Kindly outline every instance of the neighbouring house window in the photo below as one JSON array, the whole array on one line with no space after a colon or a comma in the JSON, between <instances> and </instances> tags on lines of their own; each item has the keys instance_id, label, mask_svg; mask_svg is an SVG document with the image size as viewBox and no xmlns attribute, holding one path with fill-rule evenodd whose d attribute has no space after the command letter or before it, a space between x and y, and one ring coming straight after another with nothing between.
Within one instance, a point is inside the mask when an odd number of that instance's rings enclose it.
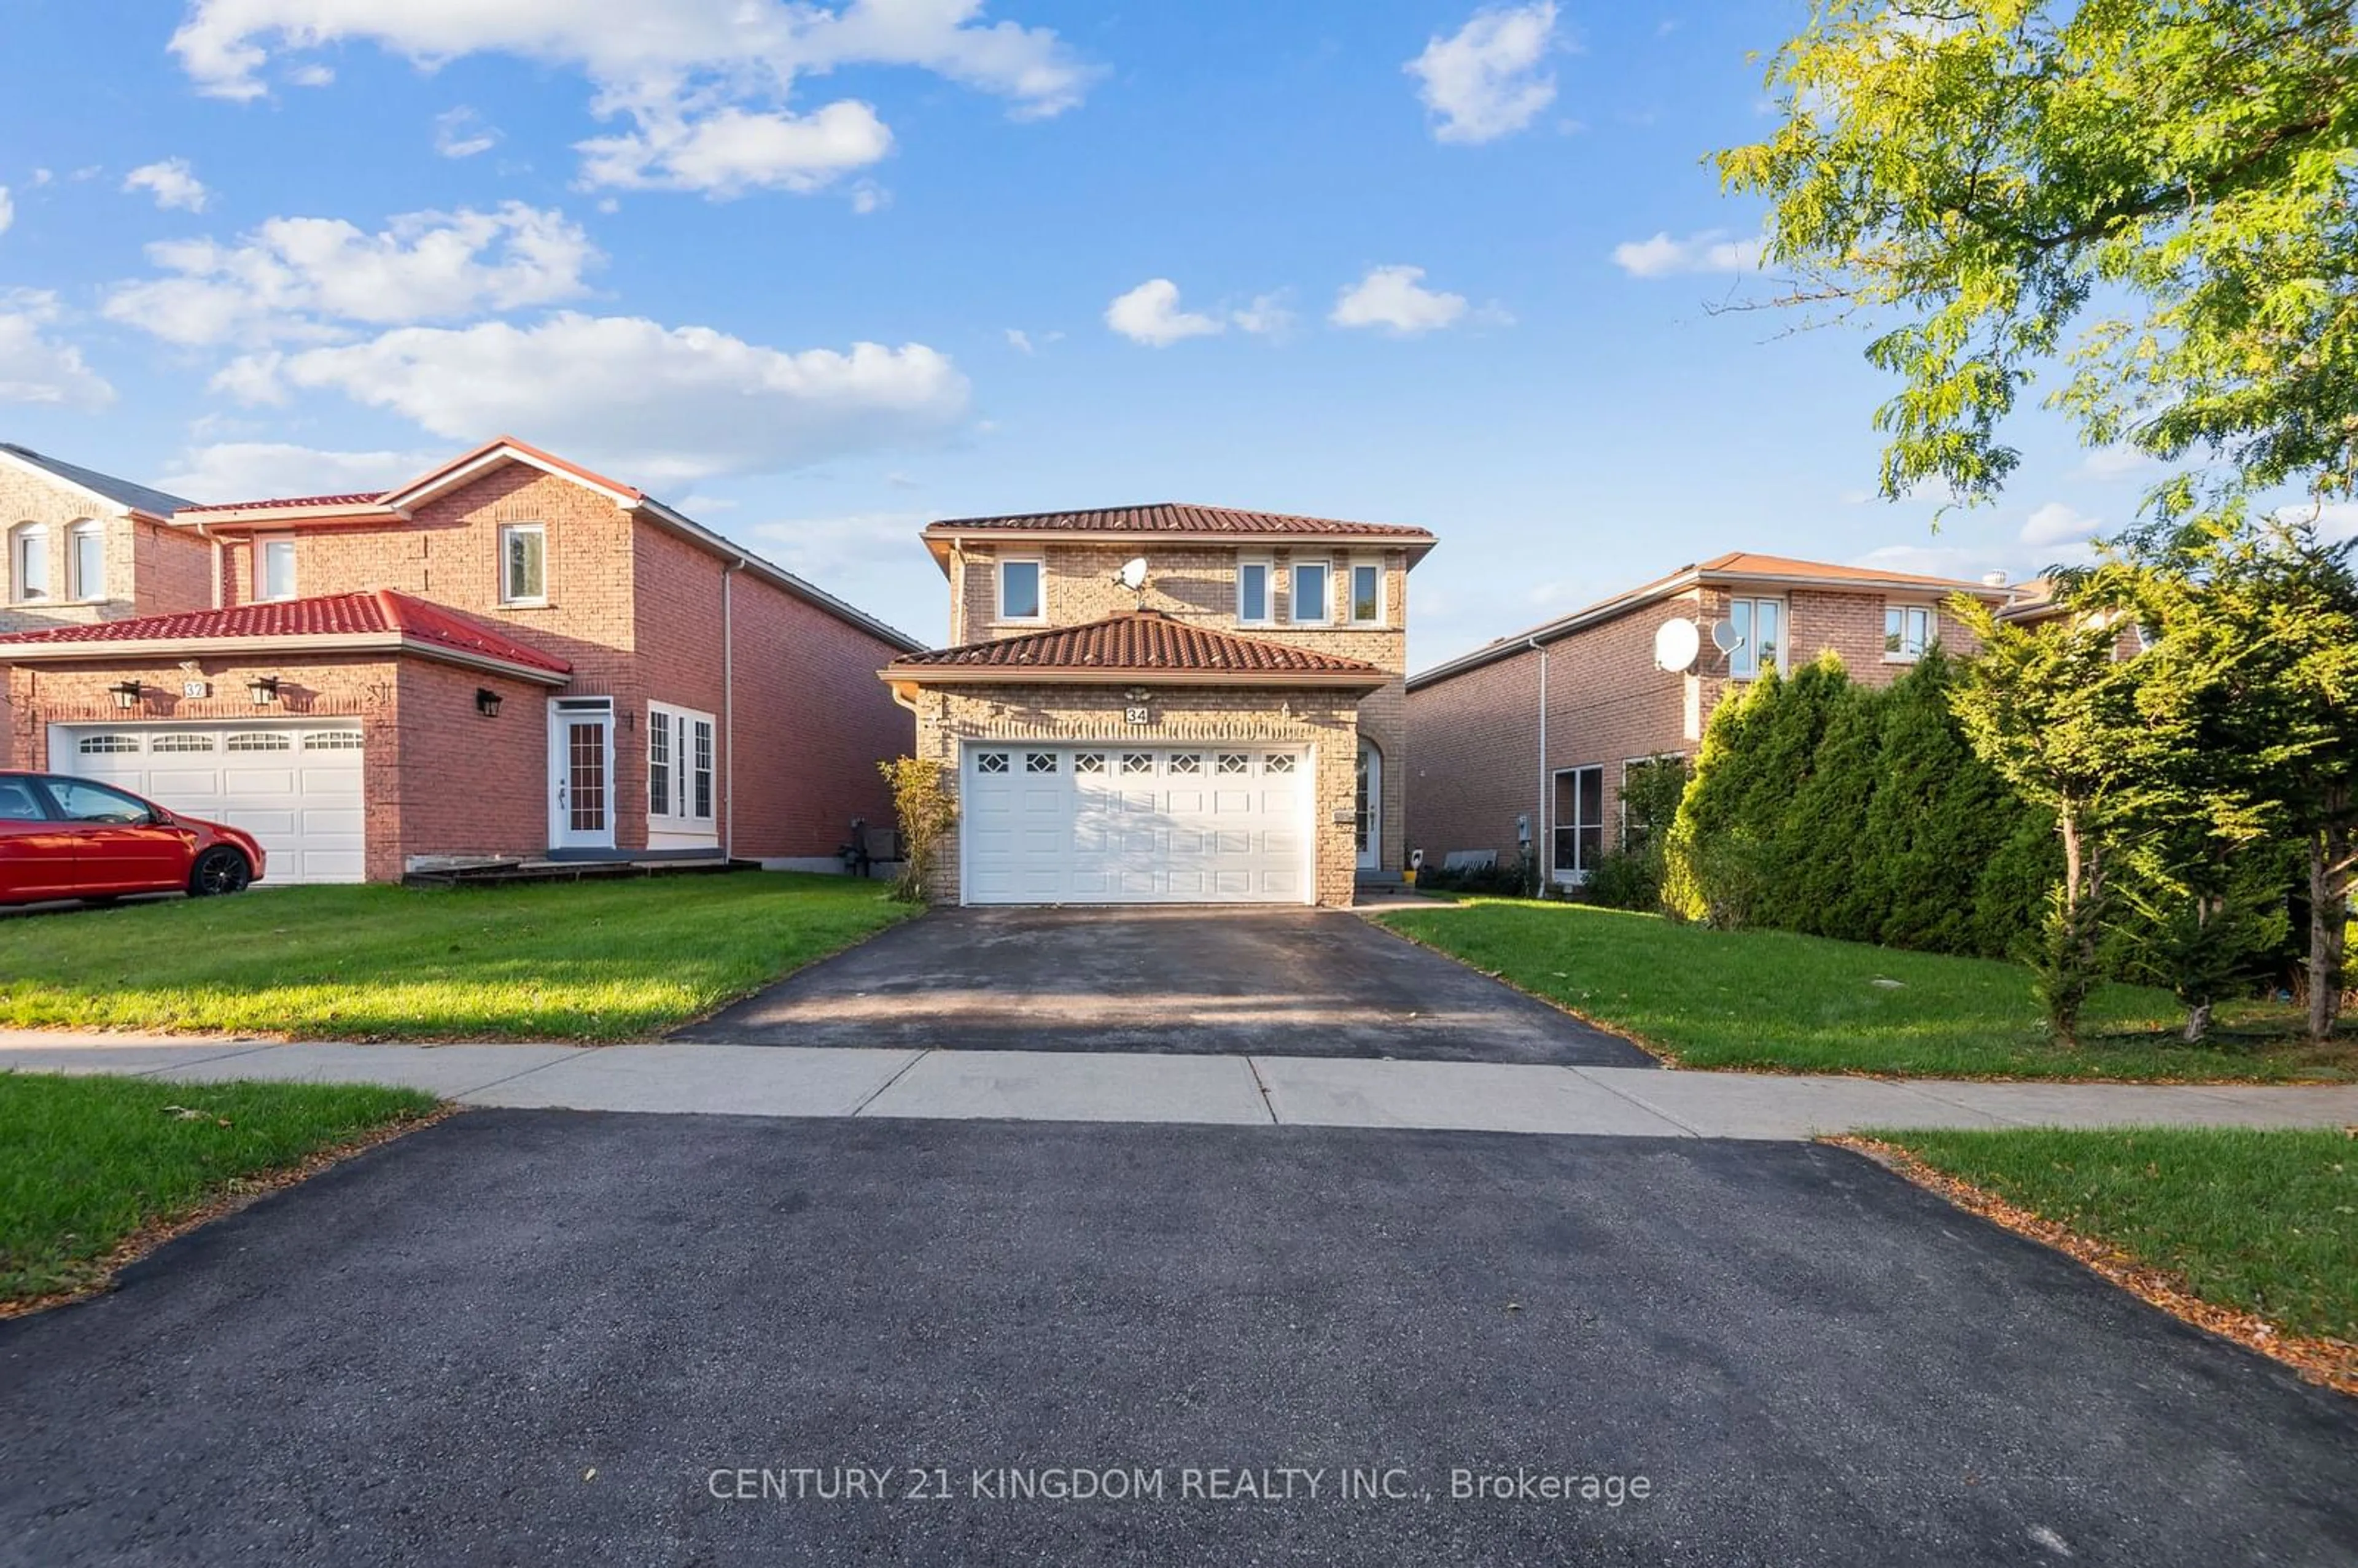
<instances>
[{"instance_id":1,"label":"neighbouring house window","mask_svg":"<svg viewBox=\"0 0 2358 1568\"><path fill-rule=\"evenodd\" d=\"M1782 670L1784 666L1783 603L1782 600L1743 598L1731 600L1728 612L1737 642L1730 655L1730 674L1738 678L1754 678L1766 670Z\"/></svg>"},{"instance_id":2,"label":"neighbouring house window","mask_svg":"<svg viewBox=\"0 0 2358 1568\"><path fill-rule=\"evenodd\" d=\"M290 538L274 538L261 541L260 594L263 599L275 600L293 599L296 595L296 542Z\"/></svg>"},{"instance_id":3,"label":"neighbouring house window","mask_svg":"<svg viewBox=\"0 0 2358 1568\"><path fill-rule=\"evenodd\" d=\"M1249 624L1267 624L1272 618L1271 600L1271 564L1264 561L1243 561L1238 564L1237 577L1238 621Z\"/></svg>"},{"instance_id":4,"label":"neighbouring house window","mask_svg":"<svg viewBox=\"0 0 2358 1568\"><path fill-rule=\"evenodd\" d=\"M1380 623L1382 617L1382 575L1380 567L1374 564L1353 564L1350 573L1349 621L1355 624L1369 625Z\"/></svg>"},{"instance_id":5,"label":"neighbouring house window","mask_svg":"<svg viewBox=\"0 0 2358 1568\"><path fill-rule=\"evenodd\" d=\"M1933 612L1928 606L1889 605L1885 611L1884 655L1887 661L1911 662L1921 658L1931 640Z\"/></svg>"},{"instance_id":6,"label":"neighbouring house window","mask_svg":"<svg viewBox=\"0 0 2358 1568\"><path fill-rule=\"evenodd\" d=\"M708 713L649 703L647 726L648 806L651 827L698 832L708 828L713 819L714 719Z\"/></svg>"},{"instance_id":7,"label":"neighbouring house window","mask_svg":"<svg viewBox=\"0 0 2358 1568\"><path fill-rule=\"evenodd\" d=\"M1584 882L1597 862L1603 851L1603 765L1596 764L1555 772L1553 850L1553 870L1559 881Z\"/></svg>"},{"instance_id":8,"label":"neighbouring house window","mask_svg":"<svg viewBox=\"0 0 2358 1568\"><path fill-rule=\"evenodd\" d=\"M537 523L503 525L500 531L502 568L501 599L506 603L533 603L546 601L546 526Z\"/></svg>"},{"instance_id":9,"label":"neighbouring house window","mask_svg":"<svg viewBox=\"0 0 2358 1568\"><path fill-rule=\"evenodd\" d=\"M671 713L651 706L649 717L648 745L649 814L655 816L667 816L672 815L674 752L674 733Z\"/></svg>"},{"instance_id":10,"label":"neighbouring house window","mask_svg":"<svg viewBox=\"0 0 2358 1568\"><path fill-rule=\"evenodd\" d=\"M999 562L1000 619L1006 621L1036 621L1044 618L1043 591L1043 563L1036 559L1007 558Z\"/></svg>"},{"instance_id":11,"label":"neighbouring house window","mask_svg":"<svg viewBox=\"0 0 2358 1568\"><path fill-rule=\"evenodd\" d=\"M94 519L75 523L70 533L70 595L78 600L96 600L105 598L105 588L103 524Z\"/></svg>"},{"instance_id":12,"label":"neighbouring house window","mask_svg":"<svg viewBox=\"0 0 2358 1568\"><path fill-rule=\"evenodd\" d=\"M10 565L13 598L19 601L44 600L49 597L48 528L41 524L21 524L11 533Z\"/></svg>"},{"instance_id":13,"label":"neighbouring house window","mask_svg":"<svg viewBox=\"0 0 2358 1568\"><path fill-rule=\"evenodd\" d=\"M1293 624L1324 624L1329 620L1328 602L1329 565L1325 562L1296 562L1292 568L1292 600L1289 617Z\"/></svg>"}]
</instances>

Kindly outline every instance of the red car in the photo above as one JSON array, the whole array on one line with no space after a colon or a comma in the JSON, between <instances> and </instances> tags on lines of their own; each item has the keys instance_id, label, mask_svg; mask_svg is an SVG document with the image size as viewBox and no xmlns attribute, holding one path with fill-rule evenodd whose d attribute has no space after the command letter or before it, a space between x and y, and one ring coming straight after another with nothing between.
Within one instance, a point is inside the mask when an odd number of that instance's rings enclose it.
<instances>
[{"instance_id":1,"label":"red car","mask_svg":"<svg viewBox=\"0 0 2358 1568\"><path fill-rule=\"evenodd\" d=\"M236 892L264 876L265 854L256 839L237 828L181 816L122 790L86 779L29 773L0 772L0 904L61 899L107 900L128 893L183 891L193 896Z\"/></svg>"}]
</instances>

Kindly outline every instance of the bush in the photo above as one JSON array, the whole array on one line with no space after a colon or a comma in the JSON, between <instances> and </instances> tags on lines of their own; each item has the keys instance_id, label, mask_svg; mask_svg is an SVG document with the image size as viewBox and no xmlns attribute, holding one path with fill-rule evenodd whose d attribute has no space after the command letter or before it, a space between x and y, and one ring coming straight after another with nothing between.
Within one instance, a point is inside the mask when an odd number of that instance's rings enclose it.
<instances>
[{"instance_id":1,"label":"bush","mask_svg":"<svg viewBox=\"0 0 2358 1568\"><path fill-rule=\"evenodd\" d=\"M908 756L880 764L880 770L891 784L905 858L892 896L905 903L929 902L941 849L956 825L957 807L951 771L941 764Z\"/></svg>"},{"instance_id":2,"label":"bush","mask_svg":"<svg viewBox=\"0 0 2358 1568\"><path fill-rule=\"evenodd\" d=\"M1513 861L1455 869L1428 867L1418 873L1417 887L1424 891L1459 892L1482 896L1534 897L1537 889L1536 861L1527 854Z\"/></svg>"}]
</instances>

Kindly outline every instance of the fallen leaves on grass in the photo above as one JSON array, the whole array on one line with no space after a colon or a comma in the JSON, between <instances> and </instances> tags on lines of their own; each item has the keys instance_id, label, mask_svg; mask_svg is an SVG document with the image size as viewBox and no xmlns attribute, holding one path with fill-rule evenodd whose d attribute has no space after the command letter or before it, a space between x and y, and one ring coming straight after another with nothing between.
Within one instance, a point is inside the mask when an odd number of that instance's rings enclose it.
<instances>
[{"instance_id":1,"label":"fallen leaves on grass","mask_svg":"<svg viewBox=\"0 0 2358 1568\"><path fill-rule=\"evenodd\" d=\"M401 1117L343 1142L316 1152L295 1163L254 1175L230 1178L219 1194L198 1206L156 1221L127 1236L102 1257L91 1260L80 1269L84 1282L43 1296L0 1302L0 1319L27 1315L104 1293L119 1271L165 1244L252 1204L261 1197L303 1182L350 1158L432 1125L460 1111L460 1106L447 1103L424 1113ZM208 1113L167 1106L165 1112L201 1118Z\"/></svg>"},{"instance_id":2,"label":"fallen leaves on grass","mask_svg":"<svg viewBox=\"0 0 2358 1568\"><path fill-rule=\"evenodd\" d=\"M2257 1314L2209 1302L2193 1293L2182 1275L2151 1266L2110 1243L2097 1240L1937 1169L1893 1143L1855 1136L1834 1136L1820 1141L1856 1152L1959 1207L2072 1258L2112 1283L2171 1315L2290 1367L2306 1380L2358 1397L2358 1346L2335 1339L2287 1334Z\"/></svg>"}]
</instances>

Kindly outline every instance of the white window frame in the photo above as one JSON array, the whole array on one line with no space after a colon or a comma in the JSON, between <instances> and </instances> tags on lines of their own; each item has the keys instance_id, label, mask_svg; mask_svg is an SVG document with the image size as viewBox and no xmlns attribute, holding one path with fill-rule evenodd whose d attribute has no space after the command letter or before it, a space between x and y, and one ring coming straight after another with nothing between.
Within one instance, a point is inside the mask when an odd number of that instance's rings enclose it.
<instances>
[{"instance_id":1,"label":"white window frame","mask_svg":"<svg viewBox=\"0 0 2358 1568\"><path fill-rule=\"evenodd\" d=\"M1382 628L1388 623L1387 588L1386 574L1381 558L1356 557L1347 564L1343 575L1345 590L1339 607L1342 622L1357 628ZM1357 591L1358 573L1370 570L1375 575L1374 614L1363 620L1357 615L1358 599Z\"/></svg>"},{"instance_id":2,"label":"white window frame","mask_svg":"<svg viewBox=\"0 0 2358 1568\"><path fill-rule=\"evenodd\" d=\"M72 524L67 531L68 544L67 560L70 591L73 600L80 602L98 602L106 598L105 527L103 522L97 519L81 519ZM96 541L96 573L85 572L82 557L83 541Z\"/></svg>"},{"instance_id":3,"label":"white window frame","mask_svg":"<svg viewBox=\"0 0 2358 1568\"><path fill-rule=\"evenodd\" d=\"M1550 808L1554 819L1550 822L1551 838L1546 849L1552 880L1563 885L1584 886L1595 867L1581 853L1580 833L1593 830L1595 837L1595 859L1601 859L1611 850L1605 834L1604 785L1604 763L1588 763L1552 770ZM1592 822L1582 817L1579 774L1596 774L1596 818ZM1563 820L1558 806L1563 779L1572 778L1573 820ZM1559 863L1562 844L1565 834L1571 834L1574 864L1568 868Z\"/></svg>"},{"instance_id":4,"label":"white window frame","mask_svg":"<svg viewBox=\"0 0 2358 1568\"><path fill-rule=\"evenodd\" d=\"M1046 593L1047 582L1044 557L1037 554L1001 555L995 563L993 575L994 591L993 611L997 621L1010 624L1044 624L1047 620ZM1030 566L1035 573L1036 593L1036 611L1030 615L1015 615L1007 610L1007 568L1016 566Z\"/></svg>"},{"instance_id":5,"label":"white window frame","mask_svg":"<svg viewBox=\"0 0 2358 1568\"><path fill-rule=\"evenodd\" d=\"M1789 671L1792 631L1789 602L1781 596L1742 594L1731 596L1728 605L1731 621L1736 604L1747 605L1747 631L1744 642L1729 656L1729 673L1733 679L1756 679L1762 673L1754 647L1757 636L1758 607L1771 604L1776 610L1779 629L1776 648L1775 670L1781 675ZM1739 665L1739 659L1748 660L1748 667Z\"/></svg>"},{"instance_id":6,"label":"white window frame","mask_svg":"<svg viewBox=\"0 0 2358 1568\"><path fill-rule=\"evenodd\" d=\"M511 606L542 606L548 603L549 555L546 524L542 522L502 524L497 532L498 554L496 567L500 604ZM513 592L509 568L510 544L512 539L525 535L535 536L540 540L539 589L536 593L520 594Z\"/></svg>"},{"instance_id":7,"label":"white window frame","mask_svg":"<svg viewBox=\"0 0 2358 1568\"><path fill-rule=\"evenodd\" d=\"M1236 620L1239 626L1267 627L1276 624L1277 572L1273 558L1266 556L1244 556L1238 559L1236 580ZM1244 577L1248 570L1259 570L1262 575L1262 612L1259 617L1249 616L1245 610Z\"/></svg>"},{"instance_id":8,"label":"white window frame","mask_svg":"<svg viewBox=\"0 0 2358 1568\"><path fill-rule=\"evenodd\" d=\"M1335 569L1333 561L1325 558L1297 558L1289 562L1287 576L1288 600L1286 624L1307 627L1333 625ZM1303 571L1314 569L1322 573L1322 613L1314 618L1301 614L1300 581Z\"/></svg>"},{"instance_id":9,"label":"white window frame","mask_svg":"<svg viewBox=\"0 0 2358 1568\"><path fill-rule=\"evenodd\" d=\"M717 719L712 713L665 703L647 704L647 814L651 830L708 834L715 826L718 801L717 758ZM659 732L666 739L667 810L657 811L654 799L655 738ZM698 810L698 785L702 793L702 811Z\"/></svg>"},{"instance_id":10,"label":"white window frame","mask_svg":"<svg viewBox=\"0 0 2358 1568\"><path fill-rule=\"evenodd\" d=\"M10 528L8 535L8 566L10 599L16 603L51 602L49 549L49 525L38 522L26 522ZM32 585L26 563L37 558L39 566L38 590Z\"/></svg>"},{"instance_id":11,"label":"white window frame","mask_svg":"<svg viewBox=\"0 0 2358 1568\"><path fill-rule=\"evenodd\" d=\"M1931 605L1898 600L1886 602L1883 662L1892 664L1912 664L1918 662L1938 636L1937 612ZM1923 636L1912 651L1909 648L1907 630L1910 616L1922 617ZM1892 628L1894 616L1898 617L1898 630L1896 634ZM1895 634L1898 640L1898 646L1892 646Z\"/></svg>"},{"instance_id":12,"label":"white window frame","mask_svg":"<svg viewBox=\"0 0 2358 1568\"><path fill-rule=\"evenodd\" d=\"M255 571L254 594L258 601L282 601L297 598L299 592L295 538L290 535L260 535L254 540ZM286 581L282 591L272 583L271 561L274 555L282 553L286 565Z\"/></svg>"}]
</instances>

